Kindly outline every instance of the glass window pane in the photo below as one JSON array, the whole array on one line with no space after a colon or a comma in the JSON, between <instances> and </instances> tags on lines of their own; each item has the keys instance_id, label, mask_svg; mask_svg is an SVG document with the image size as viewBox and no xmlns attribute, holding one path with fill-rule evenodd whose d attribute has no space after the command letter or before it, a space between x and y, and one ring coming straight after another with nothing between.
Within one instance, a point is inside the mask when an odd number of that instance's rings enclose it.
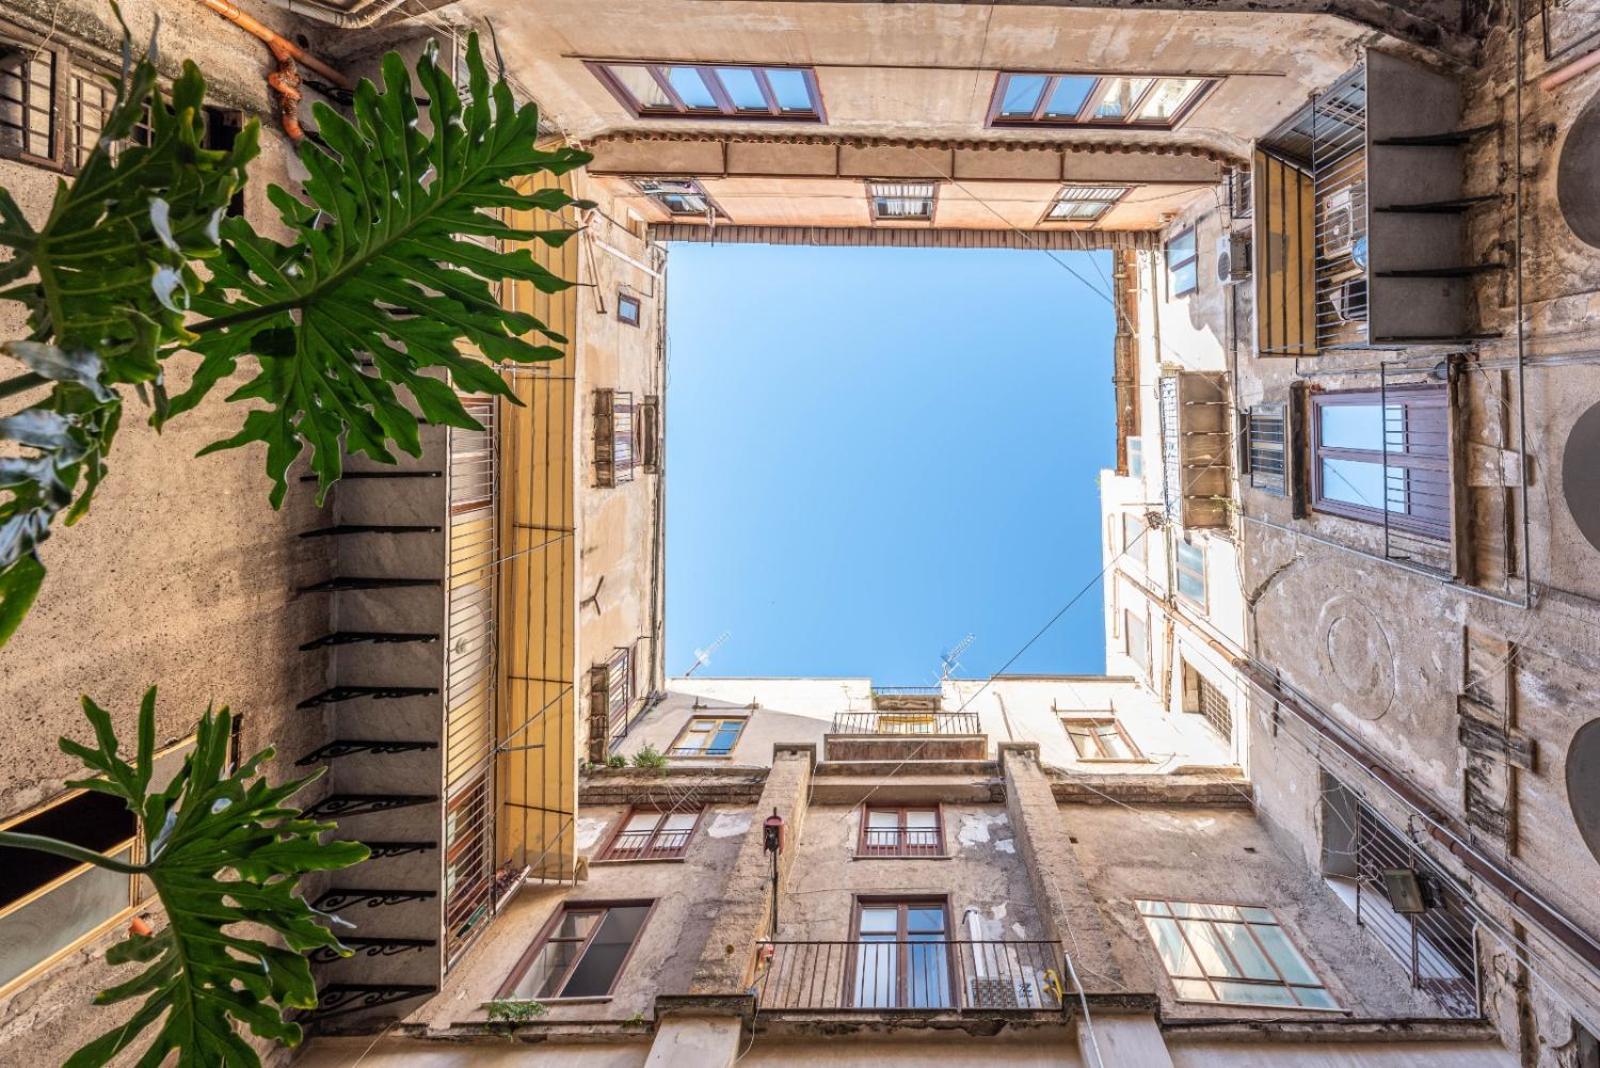
<instances>
[{"instance_id":1,"label":"glass window pane","mask_svg":"<svg viewBox=\"0 0 1600 1068\"><path fill-rule=\"evenodd\" d=\"M717 105L714 95L697 69L690 67L668 67L667 76L673 89L687 107L695 109L715 109Z\"/></svg>"},{"instance_id":2,"label":"glass window pane","mask_svg":"<svg viewBox=\"0 0 1600 1068\"><path fill-rule=\"evenodd\" d=\"M1142 439L1138 438L1128 438L1128 466L1130 475L1134 477L1142 477L1143 473Z\"/></svg>"},{"instance_id":3,"label":"glass window pane","mask_svg":"<svg viewBox=\"0 0 1600 1068\"><path fill-rule=\"evenodd\" d=\"M1093 114L1096 120L1119 120L1127 118L1135 103L1150 85L1153 80L1148 78L1114 78L1106 80Z\"/></svg>"},{"instance_id":4,"label":"glass window pane","mask_svg":"<svg viewBox=\"0 0 1600 1068\"><path fill-rule=\"evenodd\" d=\"M1196 253L1196 232L1191 228L1173 236L1167 243L1167 253L1169 266L1185 259L1193 258Z\"/></svg>"},{"instance_id":5,"label":"glass window pane","mask_svg":"<svg viewBox=\"0 0 1600 1068\"><path fill-rule=\"evenodd\" d=\"M1120 732L1114 724L1106 724L1098 731L1099 741L1103 755L1117 759L1132 759L1133 753Z\"/></svg>"},{"instance_id":6,"label":"glass window pane","mask_svg":"<svg viewBox=\"0 0 1600 1068\"><path fill-rule=\"evenodd\" d=\"M1201 79L1185 79L1163 78L1141 106L1136 117L1139 121L1166 122L1171 120L1197 92L1202 83Z\"/></svg>"},{"instance_id":7,"label":"glass window pane","mask_svg":"<svg viewBox=\"0 0 1600 1068\"><path fill-rule=\"evenodd\" d=\"M696 823L698 814L690 812L668 814L661 830L668 832L684 832L690 830Z\"/></svg>"},{"instance_id":8,"label":"glass window pane","mask_svg":"<svg viewBox=\"0 0 1600 1068\"><path fill-rule=\"evenodd\" d=\"M1315 984L1319 981L1308 965L1280 928L1275 926L1257 925L1252 928L1269 956L1287 981L1296 983Z\"/></svg>"},{"instance_id":9,"label":"glass window pane","mask_svg":"<svg viewBox=\"0 0 1600 1068\"><path fill-rule=\"evenodd\" d=\"M1384 448L1383 427L1378 404L1329 404L1320 407L1320 444L1325 447L1379 451ZM1391 413L1398 412L1398 406L1390 405Z\"/></svg>"},{"instance_id":10,"label":"glass window pane","mask_svg":"<svg viewBox=\"0 0 1600 1068\"><path fill-rule=\"evenodd\" d=\"M1144 921L1153 939L1159 955L1169 975L1174 976L1200 977L1205 974L1198 960L1185 942L1179 930L1177 921L1169 918L1154 916L1145 916Z\"/></svg>"},{"instance_id":11,"label":"glass window pane","mask_svg":"<svg viewBox=\"0 0 1600 1068\"><path fill-rule=\"evenodd\" d=\"M575 911L569 910L564 912L550 935L551 939L581 939L585 937L599 917L600 913L596 911Z\"/></svg>"},{"instance_id":12,"label":"glass window pane","mask_svg":"<svg viewBox=\"0 0 1600 1068\"><path fill-rule=\"evenodd\" d=\"M1201 964L1206 976L1240 977L1242 973L1228 955L1222 939L1211 924L1197 920L1184 920L1179 922Z\"/></svg>"},{"instance_id":13,"label":"glass window pane","mask_svg":"<svg viewBox=\"0 0 1600 1068\"><path fill-rule=\"evenodd\" d=\"M871 810L868 814L868 827L874 829L892 829L899 827L899 813L895 811Z\"/></svg>"},{"instance_id":14,"label":"glass window pane","mask_svg":"<svg viewBox=\"0 0 1600 1068\"><path fill-rule=\"evenodd\" d=\"M94 929L130 906L130 879L129 875L86 866L82 871L0 919L0 985L13 979L58 951L89 935ZM131 860L131 847L108 855L126 863Z\"/></svg>"},{"instance_id":15,"label":"glass window pane","mask_svg":"<svg viewBox=\"0 0 1600 1068\"><path fill-rule=\"evenodd\" d=\"M893 906L873 906L860 909L859 930L861 934L878 933L896 933L898 929L898 909Z\"/></svg>"},{"instance_id":16,"label":"glass window pane","mask_svg":"<svg viewBox=\"0 0 1600 1068\"><path fill-rule=\"evenodd\" d=\"M929 933L942 933L945 929L945 911L939 907L912 907L907 909L907 930L912 932Z\"/></svg>"},{"instance_id":17,"label":"glass window pane","mask_svg":"<svg viewBox=\"0 0 1600 1068\"><path fill-rule=\"evenodd\" d=\"M938 813L933 810L911 810L906 813L906 823L909 828L918 829L932 829L938 826Z\"/></svg>"},{"instance_id":18,"label":"glass window pane","mask_svg":"<svg viewBox=\"0 0 1600 1068\"><path fill-rule=\"evenodd\" d=\"M1191 260L1188 264L1176 269L1172 273L1172 285L1174 293L1179 294L1189 293L1198 288L1198 279L1196 261Z\"/></svg>"},{"instance_id":19,"label":"glass window pane","mask_svg":"<svg viewBox=\"0 0 1600 1068\"><path fill-rule=\"evenodd\" d=\"M942 942L935 944L911 945L907 947L908 969L905 1007L920 1008L933 1008L949 1006L950 1000L947 947Z\"/></svg>"},{"instance_id":20,"label":"glass window pane","mask_svg":"<svg viewBox=\"0 0 1600 1068\"><path fill-rule=\"evenodd\" d=\"M784 68L767 68L765 72L782 111L815 111L816 109L805 72L800 70Z\"/></svg>"},{"instance_id":21,"label":"glass window pane","mask_svg":"<svg viewBox=\"0 0 1600 1068\"><path fill-rule=\"evenodd\" d=\"M1059 76L1043 113L1047 116L1057 118L1073 118L1081 111L1085 102L1097 79L1090 76Z\"/></svg>"},{"instance_id":22,"label":"glass window pane","mask_svg":"<svg viewBox=\"0 0 1600 1068\"><path fill-rule=\"evenodd\" d=\"M653 813L637 813L629 818L624 829L624 835L645 833L653 831L660 818L659 814Z\"/></svg>"},{"instance_id":23,"label":"glass window pane","mask_svg":"<svg viewBox=\"0 0 1600 1068\"><path fill-rule=\"evenodd\" d=\"M1043 75L1003 75L1004 83L999 115L1007 117L1030 117L1036 108L1048 78Z\"/></svg>"},{"instance_id":24,"label":"glass window pane","mask_svg":"<svg viewBox=\"0 0 1600 1068\"><path fill-rule=\"evenodd\" d=\"M1273 924L1277 923L1273 914L1269 909L1254 907L1240 907L1239 912L1243 920Z\"/></svg>"},{"instance_id":25,"label":"glass window pane","mask_svg":"<svg viewBox=\"0 0 1600 1068\"><path fill-rule=\"evenodd\" d=\"M1206 592L1204 580L1181 570L1178 574L1178 589L1181 594L1194 600L1201 601L1205 599Z\"/></svg>"},{"instance_id":26,"label":"glass window pane","mask_svg":"<svg viewBox=\"0 0 1600 1068\"><path fill-rule=\"evenodd\" d=\"M1321 462L1321 496L1326 499L1379 509L1384 498L1384 470L1381 463L1328 458L1324 457Z\"/></svg>"},{"instance_id":27,"label":"glass window pane","mask_svg":"<svg viewBox=\"0 0 1600 1068\"><path fill-rule=\"evenodd\" d=\"M557 987L579 950L581 942L549 942L539 952L530 966L509 994L514 998L546 999L557 996Z\"/></svg>"},{"instance_id":28,"label":"glass window pane","mask_svg":"<svg viewBox=\"0 0 1600 1068\"><path fill-rule=\"evenodd\" d=\"M728 68L718 67L715 71L724 89L736 107L742 110L768 111L767 103L754 71L746 68Z\"/></svg>"},{"instance_id":29,"label":"glass window pane","mask_svg":"<svg viewBox=\"0 0 1600 1068\"><path fill-rule=\"evenodd\" d=\"M1279 977L1268 960L1243 924L1229 923L1216 923L1214 928L1232 953L1244 975L1250 979L1275 980Z\"/></svg>"},{"instance_id":30,"label":"glass window pane","mask_svg":"<svg viewBox=\"0 0 1600 1068\"><path fill-rule=\"evenodd\" d=\"M858 945L855 966L855 976L852 1006L864 1008L895 1007L898 993L898 966L900 947L896 942L882 940L886 936L879 936L870 944Z\"/></svg>"},{"instance_id":31,"label":"glass window pane","mask_svg":"<svg viewBox=\"0 0 1600 1068\"><path fill-rule=\"evenodd\" d=\"M1159 901L1137 900L1136 905L1141 914L1150 915L1170 915L1171 911L1168 905L1164 902Z\"/></svg>"},{"instance_id":32,"label":"glass window pane","mask_svg":"<svg viewBox=\"0 0 1600 1068\"><path fill-rule=\"evenodd\" d=\"M1319 987L1295 987L1293 992L1300 1004L1308 1008L1335 1009L1338 1005L1327 991Z\"/></svg>"},{"instance_id":33,"label":"glass window pane","mask_svg":"<svg viewBox=\"0 0 1600 1068\"><path fill-rule=\"evenodd\" d=\"M1177 997L1184 1000L1205 1001L1216 1001L1217 997L1213 992L1209 983L1203 980L1190 980L1176 979L1174 985Z\"/></svg>"},{"instance_id":34,"label":"glass window pane","mask_svg":"<svg viewBox=\"0 0 1600 1068\"><path fill-rule=\"evenodd\" d=\"M725 724L719 729L709 750L718 755L726 755L730 753L737 742L740 732L738 724L729 725Z\"/></svg>"},{"instance_id":35,"label":"glass window pane","mask_svg":"<svg viewBox=\"0 0 1600 1068\"><path fill-rule=\"evenodd\" d=\"M609 992L627 954L638 934L649 906L626 906L609 909L598 930L560 994L564 997L602 996Z\"/></svg>"},{"instance_id":36,"label":"glass window pane","mask_svg":"<svg viewBox=\"0 0 1600 1068\"><path fill-rule=\"evenodd\" d=\"M646 67L636 66L611 65L606 68L611 74L633 98L642 109L661 109L676 110L669 98Z\"/></svg>"},{"instance_id":37,"label":"glass window pane","mask_svg":"<svg viewBox=\"0 0 1600 1068\"><path fill-rule=\"evenodd\" d=\"M1282 986L1241 983L1218 980L1213 983L1219 1000L1225 1003L1282 1006L1296 1006L1295 999L1288 989Z\"/></svg>"}]
</instances>

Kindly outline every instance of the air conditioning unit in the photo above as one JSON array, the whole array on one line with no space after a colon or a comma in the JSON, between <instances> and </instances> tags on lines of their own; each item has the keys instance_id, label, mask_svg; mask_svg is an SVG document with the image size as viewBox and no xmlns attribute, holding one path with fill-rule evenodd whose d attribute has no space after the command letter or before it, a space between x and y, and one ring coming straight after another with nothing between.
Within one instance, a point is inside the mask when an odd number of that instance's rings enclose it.
<instances>
[{"instance_id":1,"label":"air conditioning unit","mask_svg":"<svg viewBox=\"0 0 1600 1068\"><path fill-rule=\"evenodd\" d=\"M1226 242L1219 244L1217 264L1217 273L1218 281L1225 284L1235 284L1248 280L1251 275L1251 235L1249 231L1236 231L1228 234Z\"/></svg>"},{"instance_id":2,"label":"air conditioning unit","mask_svg":"<svg viewBox=\"0 0 1600 1068\"><path fill-rule=\"evenodd\" d=\"M970 1007L974 1009L1027 1009L1044 1007L1032 983L1014 978L974 978L970 979Z\"/></svg>"},{"instance_id":3,"label":"air conditioning unit","mask_svg":"<svg viewBox=\"0 0 1600 1068\"><path fill-rule=\"evenodd\" d=\"M1321 255L1327 260L1351 254L1355 239L1357 226L1355 193L1359 187L1358 183L1330 193L1323 203L1321 229Z\"/></svg>"}]
</instances>

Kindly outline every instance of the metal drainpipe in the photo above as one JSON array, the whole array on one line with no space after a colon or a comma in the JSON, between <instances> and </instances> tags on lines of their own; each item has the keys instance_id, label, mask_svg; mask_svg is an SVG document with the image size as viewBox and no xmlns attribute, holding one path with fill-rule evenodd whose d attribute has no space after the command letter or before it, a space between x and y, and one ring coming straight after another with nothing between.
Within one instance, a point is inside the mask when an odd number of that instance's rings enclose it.
<instances>
[{"instance_id":1,"label":"metal drainpipe","mask_svg":"<svg viewBox=\"0 0 1600 1068\"><path fill-rule=\"evenodd\" d=\"M304 65L340 88L350 90L355 88L349 78L263 24L228 0L197 0L201 4L263 42L268 47L278 64L278 69L268 74L266 80L279 104L282 129L292 142L303 140L304 132L298 118L297 107L302 95L299 89L300 78L296 63Z\"/></svg>"}]
</instances>

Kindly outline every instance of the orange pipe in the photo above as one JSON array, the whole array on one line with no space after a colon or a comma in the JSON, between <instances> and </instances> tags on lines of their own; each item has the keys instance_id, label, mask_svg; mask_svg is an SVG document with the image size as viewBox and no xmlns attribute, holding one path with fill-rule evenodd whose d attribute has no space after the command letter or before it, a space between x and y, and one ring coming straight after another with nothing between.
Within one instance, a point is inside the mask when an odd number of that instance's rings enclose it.
<instances>
[{"instance_id":1,"label":"orange pipe","mask_svg":"<svg viewBox=\"0 0 1600 1068\"><path fill-rule=\"evenodd\" d=\"M353 90L354 86L350 79L262 23L227 0L198 0L206 7L267 44L281 64L287 59L295 61L319 74L333 84L347 90Z\"/></svg>"}]
</instances>

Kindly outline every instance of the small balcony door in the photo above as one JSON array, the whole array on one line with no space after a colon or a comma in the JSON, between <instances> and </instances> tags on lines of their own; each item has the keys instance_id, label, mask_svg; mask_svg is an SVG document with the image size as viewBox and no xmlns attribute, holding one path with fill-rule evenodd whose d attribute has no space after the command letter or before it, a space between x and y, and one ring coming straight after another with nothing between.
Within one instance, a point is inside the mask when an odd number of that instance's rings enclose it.
<instances>
[{"instance_id":1,"label":"small balcony door","mask_svg":"<svg viewBox=\"0 0 1600 1068\"><path fill-rule=\"evenodd\" d=\"M949 950L949 919L944 899L889 900L863 899L858 902L856 926L857 945L852 980L852 1008L933 1009L953 1007Z\"/></svg>"}]
</instances>

